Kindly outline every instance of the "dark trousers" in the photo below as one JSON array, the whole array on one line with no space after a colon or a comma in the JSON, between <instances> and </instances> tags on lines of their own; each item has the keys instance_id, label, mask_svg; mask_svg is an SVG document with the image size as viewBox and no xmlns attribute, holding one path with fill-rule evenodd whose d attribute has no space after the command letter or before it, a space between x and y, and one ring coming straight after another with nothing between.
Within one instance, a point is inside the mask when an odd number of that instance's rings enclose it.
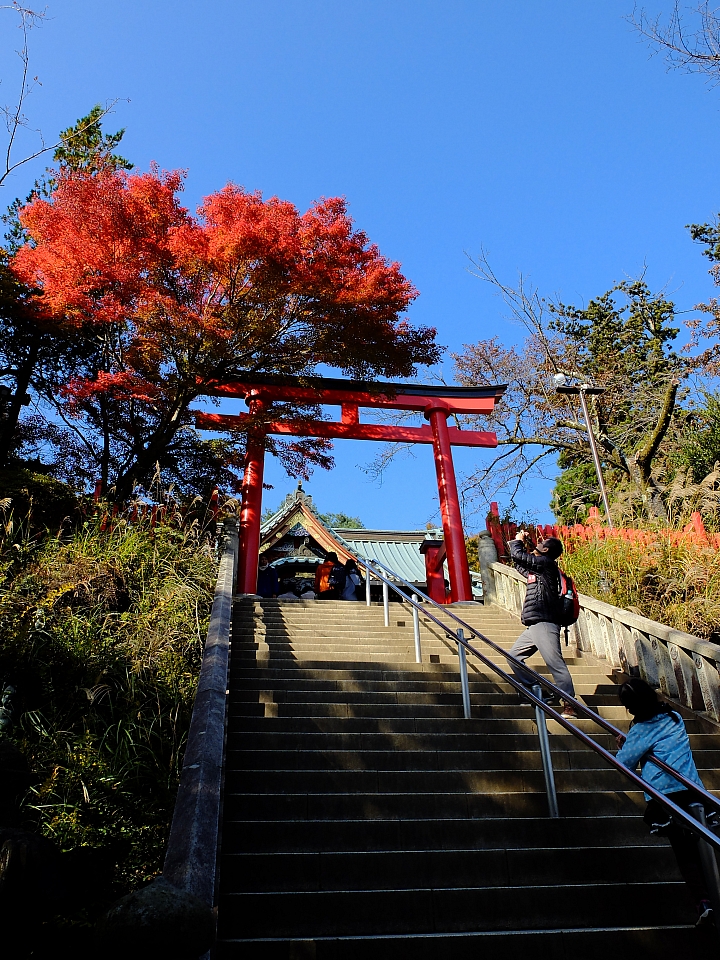
<instances>
[{"instance_id":1,"label":"dark trousers","mask_svg":"<svg viewBox=\"0 0 720 960\"><path fill-rule=\"evenodd\" d=\"M318 592L315 599L322 600L335 600L339 599L339 588L333 588L323 591Z\"/></svg>"},{"instance_id":2,"label":"dark trousers","mask_svg":"<svg viewBox=\"0 0 720 960\"><path fill-rule=\"evenodd\" d=\"M652 798L648 803L644 817L645 822L653 832L668 838L672 847L680 873L687 884L696 902L710 899L703 873L698 848L698 836L670 819L670 815L661 804ZM699 798L691 790L683 790L670 793L667 797L684 810L688 809L689 804L699 802ZM706 807L706 817L714 812Z\"/></svg>"}]
</instances>

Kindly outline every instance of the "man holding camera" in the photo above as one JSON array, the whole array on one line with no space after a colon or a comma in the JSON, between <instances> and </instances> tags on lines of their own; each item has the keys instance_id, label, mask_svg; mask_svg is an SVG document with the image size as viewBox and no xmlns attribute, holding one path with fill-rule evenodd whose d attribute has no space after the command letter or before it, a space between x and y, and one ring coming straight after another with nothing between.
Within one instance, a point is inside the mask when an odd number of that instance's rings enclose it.
<instances>
[{"instance_id":1,"label":"man holding camera","mask_svg":"<svg viewBox=\"0 0 720 960\"><path fill-rule=\"evenodd\" d=\"M572 678L562 656L560 641L561 626L557 623L560 603L559 589L560 583L557 561L564 549L559 539L551 537L534 546L528 532L520 531L509 545L511 555L516 567L527 579L526 595L521 614L521 621L527 628L515 642L509 653L523 662L538 650L552 674L555 685L572 698L575 694ZM576 719L577 715L571 703L562 700L562 716L568 719ZM520 669L513 668L516 677L527 685L529 677Z\"/></svg>"}]
</instances>

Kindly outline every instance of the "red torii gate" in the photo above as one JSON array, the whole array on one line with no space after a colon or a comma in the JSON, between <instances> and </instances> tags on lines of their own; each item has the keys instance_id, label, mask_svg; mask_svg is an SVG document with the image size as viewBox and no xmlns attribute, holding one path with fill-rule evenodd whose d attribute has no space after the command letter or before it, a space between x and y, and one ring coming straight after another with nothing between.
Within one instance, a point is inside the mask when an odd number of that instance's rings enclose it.
<instances>
[{"instance_id":1,"label":"red torii gate","mask_svg":"<svg viewBox=\"0 0 720 960\"><path fill-rule=\"evenodd\" d=\"M472 593L451 446L496 447L498 438L494 432L464 430L448 426L447 417L453 414L481 414L491 412L506 389L505 385L474 387L444 387L308 377L289 377L248 373L248 377L213 386L206 391L208 396L241 397L247 402L251 416L261 413L274 402L339 405L342 411L340 422L301 419L270 422L248 432L246 463L242 489L238 591L249 594L256 592L266 434L325 438L426 443L433 444L452 602L472 600ZM416 427L360 423L360 407L422 411L430 426ZM224 415L195 411L196 424L200 429L247 430L250 414Z\"/></svg>"}]
</instances>

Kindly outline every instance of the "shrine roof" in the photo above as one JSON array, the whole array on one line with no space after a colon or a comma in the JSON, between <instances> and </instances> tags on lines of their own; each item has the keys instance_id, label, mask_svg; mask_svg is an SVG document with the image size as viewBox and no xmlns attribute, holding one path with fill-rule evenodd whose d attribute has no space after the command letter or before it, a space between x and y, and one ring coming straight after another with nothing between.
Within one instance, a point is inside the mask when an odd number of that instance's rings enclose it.
<instances>
[{"instance_id":1,"label":"shrine roof","mask_svg":"<svg viewBox=\"0 0 720 960\"><path fill-rule=\"evenodd\" d=\"M433 529L432 531L423 529L419 530L381 530L362 528L344 528L332 528L347 540L361 540L366 539L390 541L399 540L410 542L423 541L428 535L443 537L442 530Z\"/></svg>"},{"instance_id":2,"label":"shrine roof","mask_svg":"<svg viewBox=\"0 0 720 960\"><path fill-rule=\"evenodd\" d=\"M342 529L334 531L349 547L352 553L370 560L377 560L406 580L413 583L422 583L426 581L425 561L419 550L420 543L425 539L425 531L379 531Z\"/></svg>"}]
</instances>

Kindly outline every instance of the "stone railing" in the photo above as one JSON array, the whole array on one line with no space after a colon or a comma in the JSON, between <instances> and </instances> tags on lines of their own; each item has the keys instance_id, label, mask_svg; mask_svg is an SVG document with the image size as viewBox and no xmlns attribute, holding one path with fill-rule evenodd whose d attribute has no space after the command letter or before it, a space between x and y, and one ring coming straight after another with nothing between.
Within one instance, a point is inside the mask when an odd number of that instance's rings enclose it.
<instances>
[{"instance_id":1,"label":"stone railing","mask_svg":"<svg viewBox=\"0 0 720 960\"><path fill-rule=\"evenodd\" d=\"M185 753L162 876L176 888L194 896L204 903L214 905L225 732L226 695L229 664L229 646L233 596L238 558L238 529L236 520L227 517L219 543L219 570Z\"/></svg>"},{"instance_id":2,"label":"stone railing","mask_svg":"<svg viewBox=\"0 0 720 960\"><path fill-rule=\"evenodd\" d=\"M569 640L581 651L585 651L607 661L612 668L630 675L640 676L671 699L694 711L702 713L715 722L720 722L720 647L714 644L591 597L580 594L580 618L569 630ZM485 602L496 604L519 618L525 593L525 579L513 568L490 560L487 555L481 558Z\"/></svg>"}]
</instances>

